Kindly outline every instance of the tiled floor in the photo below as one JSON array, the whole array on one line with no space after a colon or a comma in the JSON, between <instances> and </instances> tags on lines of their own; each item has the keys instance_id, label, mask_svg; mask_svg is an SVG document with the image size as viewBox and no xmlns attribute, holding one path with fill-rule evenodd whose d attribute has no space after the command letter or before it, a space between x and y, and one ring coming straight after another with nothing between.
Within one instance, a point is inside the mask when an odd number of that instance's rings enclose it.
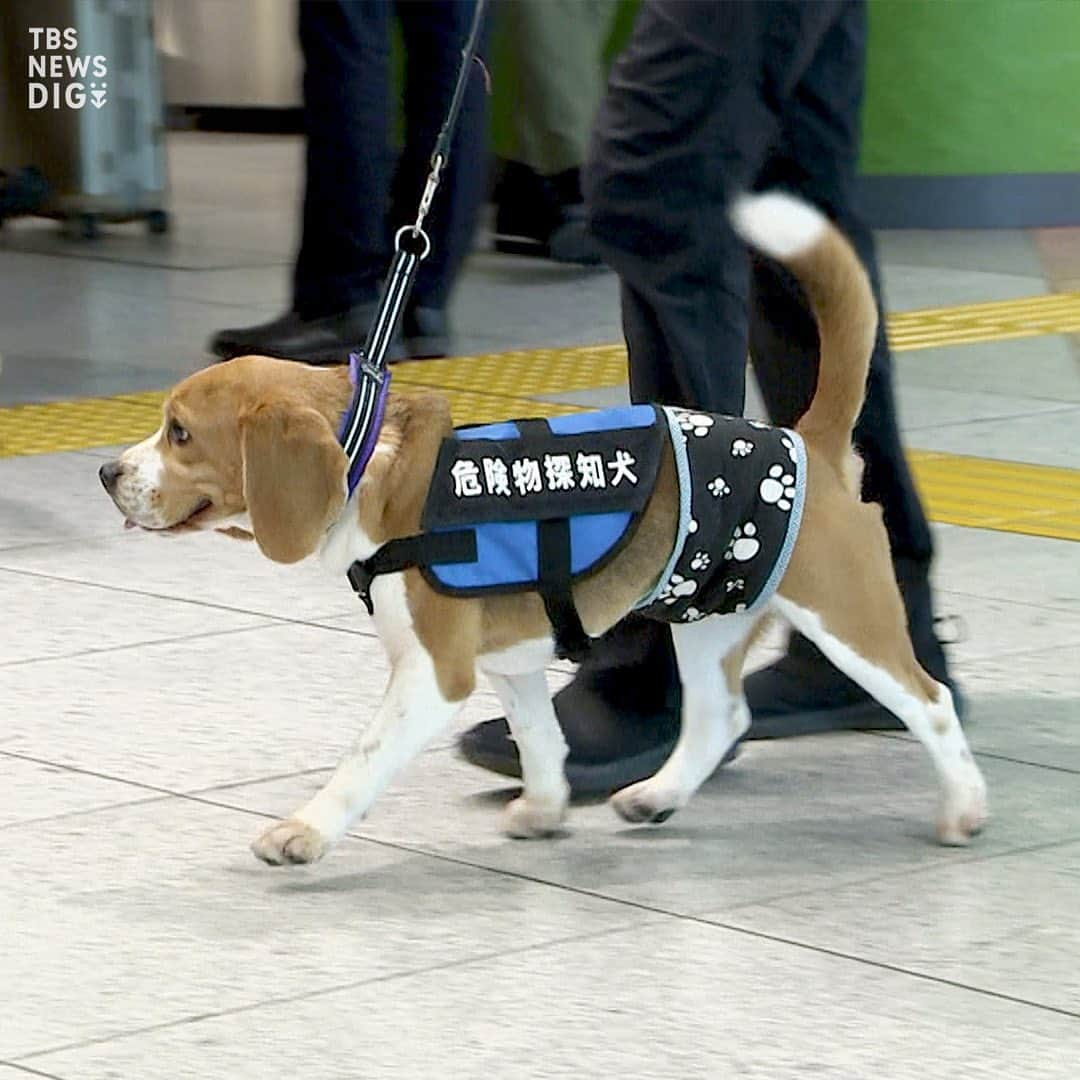
<instances>
[{"instance_id":1,"label":"tiled floor","mask_svg":"<svg viewBox=\"0 0 1080 1080\"><path fill-rule=\"evenodd\" d=\"M569 837L552 843L513 843L497 832L507 786L455 759L450 732L403 776L359 829L318 866L273 872L250 858L247 840L317 786L371 708L387 669L371 627L348 590L313 566L277 567L220 538L156 538L124 530L93 475L107 448L0 459L0 823L8 863L0 891L0 1080L32 1075L62 1078L524 1077L991 1078L1074 1078L1080 1054L1080 549L1070 540L938 525L940 607L967 623L953 663L971 702L970 737L991 786L994 820L968 850L943 850L931 843L932 775L920 748L903 736L843 735L752 745L663 829L628 829L602 804L576 808ZM171 141L176 236L162 240L121 228L90 248L58 239L50 225L23 225L0 234L0 426L5 406L156 390L202 364L201 344L214 328L275 313L285 295L297 182L297 146L291 140L190 137ZM902 416L915 449L1075 470L1080 387L1074 338L1047 332L1035 337L898 352ZM896 311L1025 298L1080 287L1079 234L905 233L880 238L888 293ZM453 310L464 354L618 340L615 280L481 253L472 258ZM576 382L556 393L566 406L609 401L624 391ZM1080 489L1062 472L1048 511L1080 511ZM468 704L459 726L496 712L486 688Z\"/></svg>"}]
</instances>

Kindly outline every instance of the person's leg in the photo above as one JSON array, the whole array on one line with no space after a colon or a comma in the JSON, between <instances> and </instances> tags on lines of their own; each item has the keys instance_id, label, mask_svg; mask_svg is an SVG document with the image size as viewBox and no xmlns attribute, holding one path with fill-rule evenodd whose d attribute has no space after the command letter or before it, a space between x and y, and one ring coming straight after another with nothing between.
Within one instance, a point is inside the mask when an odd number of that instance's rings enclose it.
<instances>
[{"instance_id":1,"label":"person's leg","mask_svg":"<svg viewBox=\"0 0 1080 1080\"><path fill-rule=\"evenodd\" d=\"M389 180L390 153L388 144L389 16L386 4L376 0L303 0L299 5L301 47L304 55L304 113L307 138L302 240L294 275L294 306L306 319L343 310L361 299L373 299L387 262L384 222Z\"/></svg>"},{"instance_id":2,"label":"person's leg","mask_svg":"<svg viewBox=\"0 0 1080 1080\"><path fill-rule=\"evenodd\" d=\"M631 397L738 414L742 412L745 374L748 268L745 248L732 231L725 214L730 196L753 177L768 146L773 123L757 92L756 64L761 37L758 4L655 3L642 6L630 44L615 64L596 125L590 159L584 176L591 227L607 261L621 276L623 325L629 349ZM570 748L566 773L575 793L605 793L652 774L669 755L678 734L679 690L670 633L663 624L630 617L594 644L589 659L554 700ZM512 773L518 766L502 720L475 727L461 739L463 754L475 763Z\"/></svg>"},{"instance_id":3,"label":"person's leg","mask_svg":"<svg viewBox=\"0 0 1080 1080\"><path fill-rule=\"evenodd\" d=\"M500 9L505 22L507 42L513 54L516 93L512 115L515 146L496 187L495 247L497 251L548 256L558 261L589 265L599 260L585 226L579 173L586 157L589 135L603 91L604 77L603 51L617 6L614 0L516 0Z\"/></svg>"},{"instance_id":4,"label":"person's leg","mask_svg":"<svg viewBox=\"0 0 1080 1080\"><path fill-rule=\"evenodd\" d=\"M450 158L425 227L433 241L431 254L421 265L406 319L405 336L412 355L442 355L448 346L444 312L462 263L469 252L480 206L485 193L487 165L486 92L484 73L480 64L474 62L451 146ZM430 167L430 157L449 107L460 66L461 52L471 27L475 6L472 0L399 0L397 11L403 30L407 66L405 92L405 141L393 180L389 225L393 230L414 220ZM481 38L480 57L485 56L486 31Z\"/></svg>"},{"instance_id":5,"label":"person's leg","mask_svg":"<svg viewBox=\"0 0 1080 1080\"><path fill-rule=\"evenodd\" d=\"M586 158L590 133L603 92L604 76L602 53L617 5L611 0L515 0L503 9L514 54L520 100L512 118L516 145L515 159L542 176L550 177L570 169L579 170Z\"/></svg>"},{"instance_id":6,"label":"person's leg","mask_svg":"<svg viewBox=\"0 0 1080 1080\"><path fill-rule=\"evenodd\" d=\"M774 121L756 90L761 33L757 4L644 3L630 43L614 65L596 123L590 160L583 176L591 230L607 262L619 275L632 398L741 414L745 384L748 270L745 248L728 223L727 207L734 192L748 185L768 147Z\"/></svg>"},{"instance_id":7,"label":"person's leg","mask_svg":"<svg viewBox=\"0 0 1080 1080\"><path fill-rule=\"evenodd\" d=\"M211 341L210 350L223 358L255 350L269 355L317 361L342 360L365 336L388 259L384 222L390 173L390 152L388 144L389 8L383 0L301 0L299 6L299 39L304 58L303 96L306 133L305 181L300 248L294 265L292 310L283 317L258 326L220 331Z\"/></svg>"},{"instance_id":8,"label":"person's leg","mask_svg":"<svg viewBox=\"0 0 1080 1080\"><path fill-rule=\"evenodd\" d=\"M825 209L848 235L868 270L878 303L880 322L869 374L865 407L855 430L855 440L865 462L864 498L882 504L893 557L919 661L940 681L949 682L944 654L935 634L928 574L933 549L930 531L901 444L894 393L891 357L885 331L881 285L872 235L853 207L866 31L866 8L859 2L846 3L783 107L783 123L777 149L754 184L761 190L777 187L793 190ZM807 408L816 382L817 330L801 290L791 276L766 258L753 258L750 344L752 359L771 418L777 423L792 426ZM806 639L794 634L785 659L747 679L747 695L755 718L750 738L848 726L898 726L897 722L835 668Z\"/></svg>"}]
</instances>

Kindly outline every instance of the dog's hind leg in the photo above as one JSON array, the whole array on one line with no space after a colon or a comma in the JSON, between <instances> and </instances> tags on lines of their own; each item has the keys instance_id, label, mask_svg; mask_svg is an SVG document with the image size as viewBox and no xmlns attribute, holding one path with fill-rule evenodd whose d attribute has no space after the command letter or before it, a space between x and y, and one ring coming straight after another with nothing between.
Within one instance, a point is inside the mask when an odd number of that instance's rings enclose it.
<instances>
[{"instance_id":1,"label":"dog's hind leg","mask_svg":"<svg viewBox=\"0 0 1080 1080\"><path fill-rule=\"evenodd\" d=\"M859 504L854 514L837 515L829 525L820 518L822 534L815 537L816 552L826 551L829 557L808 570L809 552L796 550L789 573L772 603L776 610L824 653L827 658L897 717L920 740L930 754L941 785L941 802L936 829L942 844L963 845L981 828L987 816L986 786L958 720L948 688L937 682L919 666L907 631L905 611L891 568L886 537L877 507Z\"/></svg>"},{"instance_id":2,"label":"dog's hind leg","mask_svg":"<svg viewBox=\"0 0 1080 1080\"><path fill-rule=\"evenodd\" d=\"M519 838L543 837L557 833L564 822L569 798L569 788L564 772L567 745L558 722L543 669L525 674L504 674L488 671L488 675L505 711L510 729L518 750L523 780L523 793L506 807L504 829L509 835Z\"/></svg>"},{"instance_id":3,"label":"dog's hind leg","mask_svg":"<svg viewBox=\"0 0 1080 1080\"><path fill-rule=\"evenodd\" d=\"M611 802L617 813L627 821L661 823L684 805L721 762L727 752L749 727L750 715L741 691L741 669L747 643L758 616L734 613L671 626L682 689L681 731L675 747L665 764L651 778L626 787L612 796Z\"/></svg>"}]
</instances>

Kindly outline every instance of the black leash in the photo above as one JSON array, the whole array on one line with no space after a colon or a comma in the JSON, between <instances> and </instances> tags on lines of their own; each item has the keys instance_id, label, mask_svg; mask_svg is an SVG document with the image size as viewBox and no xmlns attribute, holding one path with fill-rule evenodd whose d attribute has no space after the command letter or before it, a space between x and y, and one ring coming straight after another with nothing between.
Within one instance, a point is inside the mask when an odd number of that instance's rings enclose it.
<instances>
[{"instance_id":1,"label":"black leash","mask_svg":"<svg viewBox=\"0 0 1080 1080\"><path fill-rule=\"evenodd\" d=\"M394 239L395 255L381 292L375 317L362 350L349 356L350 377L354 387L353 397L339 430L339 440L349 460L348 493L352 494L374 449L382 421L390 379L386 357L421 263L431 250L431 241L423 227L449 158L452 139L465 94L481 31L486 0L476 0L472 23L461 56L461 62L451 102L430 159L430 169L414 223L399 228Z\"/></svg>"},{"instance_id":2,"label":"black leash","mask_svg":"<svg viewBox=\"0 0 1080 1080\"><path fill-rule=\"evenodd\" d=\"M400 228L395 235L395 253L366 342L360 353L349 354L350 376L355 390L338 437L349 460L348 493L352 495L375 448L383 417L390 378L386 357L421 262L431 251L431 241L423 227L450 155L450 147L476 53L486 0L477 0L470 31L465 44L453 96L430 159L430 169L414 223ZM588 651L589 641L574 605L571 592L569 522L563 521L542 522L539 528L540 592L562 656L580 661ZM476 560L476 535L471 529L445 533L430 533L389 541L366 560L352 563L347 577L370 614L374 614L370 588L376 576L440 562L471 562Z\"/></svg>"}]
</instances>

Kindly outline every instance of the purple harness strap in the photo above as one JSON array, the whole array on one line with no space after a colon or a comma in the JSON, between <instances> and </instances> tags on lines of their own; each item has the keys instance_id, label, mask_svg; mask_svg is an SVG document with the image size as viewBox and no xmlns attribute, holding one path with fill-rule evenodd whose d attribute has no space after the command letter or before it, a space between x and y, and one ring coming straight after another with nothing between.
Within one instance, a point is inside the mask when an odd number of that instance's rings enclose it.
<instances>
[{"instance_id":1,"label":"purple harness strap","mask_svg":"<svg viewBox=\"0 0 1080 1080\"><path fill-rule=\"evenodd\" d=\"M349 357L349 376L354 392L349 408L343 416L338 433L338 438L350 460L347 482L348 498L353 494L374 451L382 425L391 377L388 367L380 369L363 358L362 354L352 352Z\"/></svg>"}]
</instances>

